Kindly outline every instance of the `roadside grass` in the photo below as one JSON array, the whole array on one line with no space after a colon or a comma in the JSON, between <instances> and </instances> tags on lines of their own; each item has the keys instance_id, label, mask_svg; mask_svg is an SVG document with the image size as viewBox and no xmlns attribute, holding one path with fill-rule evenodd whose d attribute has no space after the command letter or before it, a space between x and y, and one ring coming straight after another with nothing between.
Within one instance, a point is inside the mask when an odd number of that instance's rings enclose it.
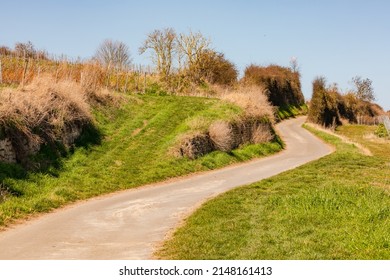
<instances>
[{"instance_id":1,"label":"roadside grass","mask_svg":"<svg viewBox=\"0 0 390 280\"><path fill-rule=\"evenodd\" d=\"M305 104L298 106L294 105L290 105L279 107L277 111L277 115L280 120L282 120L286 119L300 115L307 115L308 109L307 105Z\"/></svg>"},{"instance_id":2,"label":"roadside grass","mask_svg":"<svg viewBox=\"0 0 390 280\"><path fill-rule=\"evenodd\" d=\"M0 228L6 226L19 219L24 219L41 212L48 212L53 209L75 201L163 180L199 171L204 171L271 154L281 150L283 144L279 141L257 145L248 145L228 153L214 152L196 160L190 160L186 158L177 158L169 154L169 149L175 142L178 135L192 129L189 124L199 117L208 124L217 119L228 119L235 115L240 114L241 109L234 105L219 100L193 97L134 95L125 97L130 100L120 110L114 109L96 110L94 113L99 132L102 138L100 145L92 145L75 148L72 154L60 160L57 167L50 168L47 172L35 173L26 173L17 166L2 164L0 168L0 186L3 194L0 205Z\"/></svg>"},{"instance_id":3,"label":"roadside grass","mask_svg":"<svg viewBox=\"0 0 390 280\"><path fill-rule=\"evenodd\" d=\"M384 259L390 259L390 144L371 144L374 156L365 156L352 144L343 143L340 139L323 132L316 131L309 127L306 128L337 148L334 153L316 161L254 184L238 188L221 195L205 204L186 220L185 224L175 232L156 254L156 258L167 259ZM369 140L364 140L364 135L374 128L363 126L346 126L340 128L339 133L348 136L352 136L353 140L367 145Z\"/></svg>"}]
</instances>

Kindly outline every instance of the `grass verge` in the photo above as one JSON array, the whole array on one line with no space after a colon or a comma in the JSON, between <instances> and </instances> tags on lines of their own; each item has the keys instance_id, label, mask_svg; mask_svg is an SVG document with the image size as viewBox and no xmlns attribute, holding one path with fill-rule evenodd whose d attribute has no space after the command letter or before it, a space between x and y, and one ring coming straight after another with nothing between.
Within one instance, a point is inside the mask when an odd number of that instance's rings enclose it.
<instances>
[{"instance_id":1,"label":"grass verge","mask_svg":"<svg viewBox=\"0 0 390 280\"><path fill-rule=\"evenodd\" d=\"M290 105L286 106L278 107L277 113L277 117L281 120L282 120L294 117L301 115L307 115L308 109L307 105L305 104L298 106L294 105Z\"/></svg>"},{"instance_id":2,"label":"grass verge","mask_svg":"<svg viewBox=\"0 0 390 280\"><path fill-rule=\"evenodd\" d=\"M242 111L237 106L216 100L191 97L157 96L140 95L127 98L131 99L120 109L107 109L94 112L98 128L103 137L101 145L79 147L69 156L61 161L58 168L50 168L48 172L36 173L25 173L16 166L4 164L0 165L0 227L8 225L18 219L22 219L37 213L44 212L78 200L146 184L199 171L204 171L274 153L282 149L281 143L277 142L255 145L248 145L229 153L219 152L214 152L195 160L183 158L178 159L169 155L169 148L175 143L177 136L189 130L194 119L200 118L207 123L217 119L226 119Z\"/></svg>"},{"instance_id":3,"label":"grass verge","mask_svg":"<svg viewBox=\"0 0 390 280\"><path fill-rule=\"evenodd\" d=\"M360 126L348 126L340 128L339 133L353 138L353 140L372 147L373 156L365 156L352 144L345 143L339 138L308 128L315 134L336 147L336 152L319 160L254 184L232 190L208 202L187 219L185 225L177 230L156 255L164 259L390 259L390 143L372 143L364 137L373 128Z\"/></svg>"}]
</instances>

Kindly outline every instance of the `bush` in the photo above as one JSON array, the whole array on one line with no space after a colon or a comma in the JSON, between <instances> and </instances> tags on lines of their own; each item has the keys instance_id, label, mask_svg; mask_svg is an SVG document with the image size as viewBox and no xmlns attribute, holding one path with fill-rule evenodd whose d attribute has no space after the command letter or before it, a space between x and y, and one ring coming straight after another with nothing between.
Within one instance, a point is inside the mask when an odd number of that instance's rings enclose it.
<instances>
[{"instance_id":1,"label":"bush","mask_svg":"<svg viewBox=\"0 0 390 280\"><path fill-rule=\"evenodd\" d=\"M317 77L313 82L313 93L309 108L308 116L308 120L314 123L329 127L341 124L340 117L338 109L338 94L336 88L327 88L326 83L326 79L323 77Z\"/></svg>"},{"instance_id":2,"label":"bush","mask_svg":"<svg viewBox=\"0 0 390 280\"><path fill-rule=\"evenodd\" d=\"M26 166L29 162L29 156L35 154L44 146L56 150L71 146L81 134L85 127L90 127L93 123L90 104L116 102L118 99L109 92L104 90L93 90L86 88L75 82L69 81L62 81L56 82L52 77L42 77L35 80L29 85L24 88L12 89L4 89L0 91L0 124L1 138L11 142L15 154L16 160Z\"/></svg>"},{"instance_id":3,"label":"bush","mask_svg":"<svg viewBox=\"0 0 390 280\"><path fill-rule=\"evenodd\" d=\"M192 66L189 70L187 75L195 82L199 84L203 81L206 81L212 84L215 84L229 86L233 85L237 80L238 72L234 64L225 58L224 54L209 50L205 50L200 54L198 59L198 63Z\"/></svg>"},{"instance_id":4,"label":"bush","mask_svg":"<svg viewBox=\"0 0 390 280\"><path fill-rule=\"evenodd\" d=\"M219 93L219 97L222 99L235 104L243 109L246 116L253 117L260 119L264 118L272 122L274 121L274 115L275 111L273 107L268 100L264 89L260 86L244 86L238 88L234 90L227 90Z\"/></svg>"},{"instance_id":5,"label":"bush","mask_svg":"<svg viewBox=\"0 0 390 280\"><path fill-rule=\"evenodd\" d=\"M385 128L384 124L379 124L377 128L374 133L379 137L382 138L388 137L389 135L386 128Z\"/></svg>"},{"instance_id":6,"label":"bush","mask_svg":"<svg viewBox=\"0 0 390 280\"><path fill-rule=\"evenodd\" d=\"M304 104L304 97L301 90L300 75L298 72L293 72L290 68L273 65L263 67L256 65L250 65L245 70L244 76L243 80L245 84L261 86L268 92L268 98L272 105L277 106L295 105L299 106Z\"/></svg>"},{"instance_id":7,"label":"bush","mask_svg":"<svg viewBox=\"0 0 390 280\"><path fill-rule=\"evenodd\" d=\"M324 77L318 77L313 82L313 93L308 116L309 120L315 123L329 127L330 126L339 125L342 123L355 123L373 125L376 121L376 117L385 114L384 110L379 105L366 101L362 100L353 92L348 92L344 95L340 93L336 85L328 86L326 85L326 81Z\"/></svg>"},{"instance_id":8,"label":"bush","mask_svg":"<svg viewBox=\"0 0 390 280\"><path fill-rule=\"evenodd\" d=\"M215 122L210 125L209 132L210 137L213 142L218 150L222 151L227 152L232 150L234 146L234 140L233 138L231 125L228 122L219 120Z\"/></svg>"}]
</instances>

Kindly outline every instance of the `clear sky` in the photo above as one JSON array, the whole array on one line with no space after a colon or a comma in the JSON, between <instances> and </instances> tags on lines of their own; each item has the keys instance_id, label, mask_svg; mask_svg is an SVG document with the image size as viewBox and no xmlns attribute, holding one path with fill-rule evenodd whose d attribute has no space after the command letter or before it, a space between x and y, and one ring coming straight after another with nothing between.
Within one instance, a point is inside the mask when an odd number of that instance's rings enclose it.
<instances>
[{"instance_id":1,"label":"clear sky","mask_svg":"<svg viewBox=\"0 0 390 280\"><path fill-rule=\"evenodd\" d=\"M238 1L224 0L199 0L195 1L153 0L127 1L57 0L12 1L0 0L0 45L14 46L15 42L25 42L29 40L39 49L45 49L52 54L63 54L73 57L90 58L104 39L120 40L130 46L134 63L149 64L147 55L140 56L137 51L147 34L155 29L171 27L178 32L199 31L211 39L215 50L223 52L228 59L235 63L242 74L246 66L252 63L264 65L273 63L289 67L290 57L297 57L301 72L303 91L307 99L311 97L311 82L317 76L321 75L326 77L329 83L338 83L342 91L352 87L350 83L352 77L358 75L372 80L377 100L386 110L390 110L390 1L384 0L313 0L309 1L295 0L242 0Z\"/></svg>"}]
</instances>

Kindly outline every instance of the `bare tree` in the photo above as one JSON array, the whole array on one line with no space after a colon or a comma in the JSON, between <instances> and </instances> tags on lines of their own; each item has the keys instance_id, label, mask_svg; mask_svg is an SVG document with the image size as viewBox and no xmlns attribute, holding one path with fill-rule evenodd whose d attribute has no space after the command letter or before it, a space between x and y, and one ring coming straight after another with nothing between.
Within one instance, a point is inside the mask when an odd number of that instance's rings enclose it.
<instances>
[{"instance_id":1,"label":"bare tree","mask_svg":"<svg viewBox=\"0 0 390 280\"><path fill-rule=\"evenodd\" d=\"M290 62L290 66L291 70L295 73L299 72L299 66L297 57L293 56L292 58L291 56Z\"/></svg>"},{"instance_id":2,"label":"bare tree","mask_svg":"<svg viewBox=\"0 0 390 280\"><path fill-rule=\"evenodd\" d=\"M139 49L140 54L144 53L148 50L152 50L152 59L157 68L157 72L164 77L167 77L171 74L173 61L175 53L176 47L176 35L175 31L171 28L166 28L162 30L155 30L147 35L147 38Z\"/></svg>"},{"instance_id":3,"label":"bare tree","mask_svg":"<svg viewBox=\"0 0 390 280\"><path fill-rule=\"evenodd\" d=\"M372 85L372 81L369 78L363 79L359 76L355 76L352 80L356 88L355 92L354 92L357 98L364 101L368 101L370 102L375 101L375 97L374 92Z\"/></svg>"},{"instance_id":4,"label":"bare tree","mask_svg":"<svg viewBox=\"0 0 390 280\"><path fill-rule=\"evenodd\" d=\"M95 57L98 61L109 69L112 67L117 70L121 70L125 68L131 63L131 57L129 49L127 45L122 42L118 41L113 41L107 38L98 48L96 52Z\"/></svg>"},{"instance_id":5,"label":"bare tree","mask_svg":"<svg viewBox=\"0 0 390 280\"><path fill-rule=\"evenodd\" d=\"M181 33L177 39L177 46L178 52L185 60L185 64L186 68L190 70L197 67L200 63L201 57L204 52L209 49L210 44L210 40L206 38L199 32L194 33L190 30L189 34L185 34Z\"/></svg>"},{"instance_id":6,"label":"bare tree","mask_svg":"<svg viewBox=\"0 0 390 280\"><path fill-rule=\"evenodd\" d=\"M34 56L36 53L35 47L31 41L26 42L28 43L20 43L20 42L15 44L15 52L18 57L23 57L27 58L34 57Z\"/></svg>"}]
</instances>

